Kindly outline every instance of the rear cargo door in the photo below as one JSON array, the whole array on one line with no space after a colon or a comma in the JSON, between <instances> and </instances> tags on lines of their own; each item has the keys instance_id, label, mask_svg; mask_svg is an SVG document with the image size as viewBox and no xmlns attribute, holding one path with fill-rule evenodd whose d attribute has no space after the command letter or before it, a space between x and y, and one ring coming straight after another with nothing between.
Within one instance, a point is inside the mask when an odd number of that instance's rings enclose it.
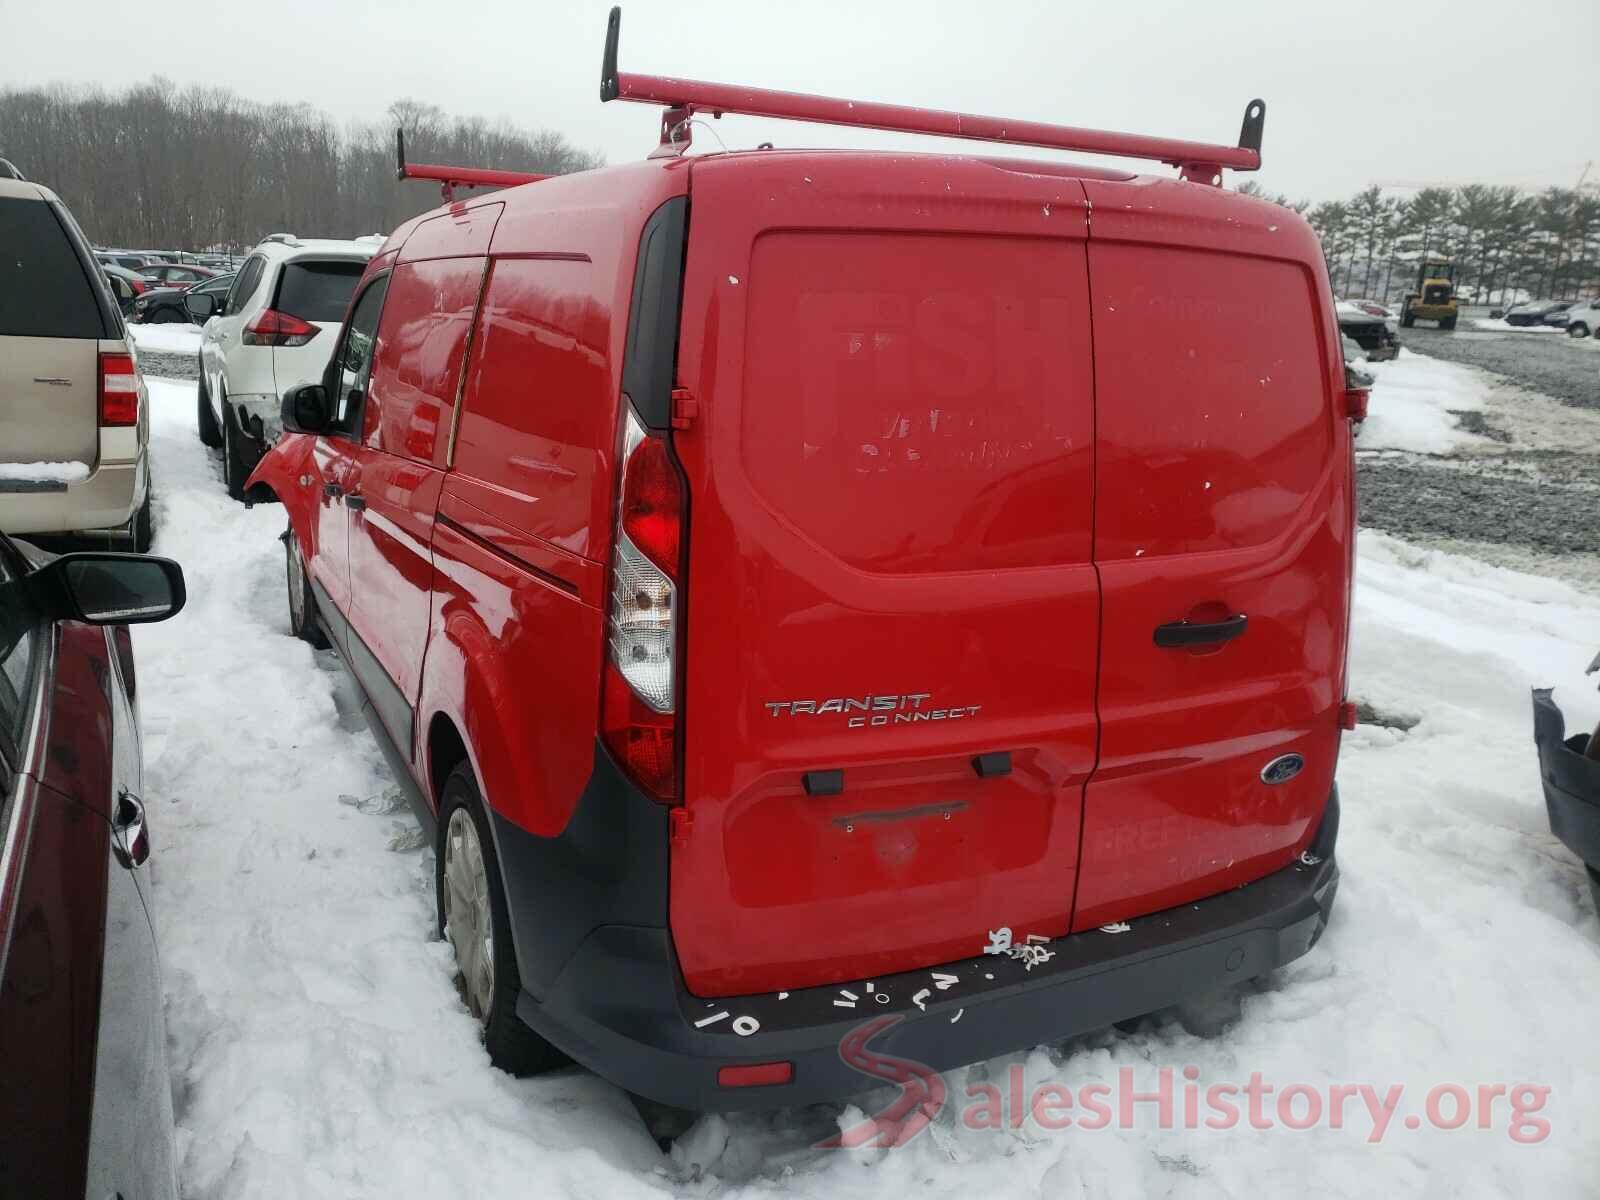
<instances>
[{"instance_id":1,"label":"rear cargo door","mask_svg":"<svg viewBox=\"0 0 1600 1200\"><path fill-rule=\"evenodd\" d=\"M1331 788L1336 755L1349 595L1352 505L1348 424L1338 409L1341 367L1319 253L1305 224L1272 205L1245 206L1217 189L1176 182L1086 183L1095 218L1089 252L1098 410L1095 554L1103 587L1099 764L1087 790L1075 928L1087 929L1183 903L1256 879L1291 862L1310 840Z\"/></svg>"},{"instance_id":2,"label":"rear cargo door","mask_svg":"<svg viewBox=\"0 0 1600 1200\"><path fill-rule=\"evenodd\" d=\"M1091 557L1093 408L1082 184L958 159L779 154L699 161L693 169L678 376L699 410L673 440L689 484L684 794L671 868L671 929L689 988L706 997L861 979L977 954L998 926L1049 936L1065 932L1072 907L1083 785L1094 763L1098 593Z\"/></svg>"},{"instance_id":3,"label":"rear cargo door","mask_svg":"<svg viewBox=\"0 0 1600 1200\"><path fill-rule=\"evenodd\" d=\"M98 342L102 337L119 336L106 329L99 303L67 233L50 204L38 199L0 197L0 464L12 464L12 469L0 472L0 491L31 483L14 464L95 464L98 450ZM40 469L41 478L60 478L60 469Z\"/></svg>"}]
</instances>

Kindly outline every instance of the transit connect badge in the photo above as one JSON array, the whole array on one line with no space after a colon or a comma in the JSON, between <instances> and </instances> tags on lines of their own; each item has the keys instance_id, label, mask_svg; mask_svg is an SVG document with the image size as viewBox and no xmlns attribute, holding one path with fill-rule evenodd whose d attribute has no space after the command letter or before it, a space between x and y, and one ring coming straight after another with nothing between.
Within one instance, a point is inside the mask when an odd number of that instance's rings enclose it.
<instances>
[{"instance_id":1,"label":"transit connect badge","mask_svg":"<svg viewBox=\"0 0 1600 1200\"><path fill-rule=\"evenodd\" d=\"M834 715L847 716L847 728L853 729L960 719L976 716L982 706L972 705L932 707L926 703L932 700L931 693L906 693L902 694L869 694L859 697L839 697L820 700L806 699L763 702L771 717L824 717Z\"/></svg>"}]
</instances>

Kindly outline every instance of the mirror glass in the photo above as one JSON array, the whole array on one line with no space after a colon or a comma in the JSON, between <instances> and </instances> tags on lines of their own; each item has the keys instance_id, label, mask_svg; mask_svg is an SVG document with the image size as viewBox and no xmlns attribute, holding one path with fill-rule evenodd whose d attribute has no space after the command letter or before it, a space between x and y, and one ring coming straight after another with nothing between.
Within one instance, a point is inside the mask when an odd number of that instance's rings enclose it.
<instances>
[{"instance_id":1,"label":"mirror glass","mask_svg":"<svg viewBox=\"0 0 1600 1200\"><path fill-rule=\"evenodd\" d=\"M118 556L71 558L63 562L66 584L83 619L103 623L136 623L163 620L181 608L181 600L165 562L134 555Z\"/></svg>"}]
</instances>

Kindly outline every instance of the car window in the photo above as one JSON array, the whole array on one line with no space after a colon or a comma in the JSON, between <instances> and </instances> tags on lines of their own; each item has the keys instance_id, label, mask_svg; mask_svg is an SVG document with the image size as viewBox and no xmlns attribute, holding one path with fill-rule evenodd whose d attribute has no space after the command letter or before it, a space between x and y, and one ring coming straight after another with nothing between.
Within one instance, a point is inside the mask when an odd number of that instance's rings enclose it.
<instances>
[{"instance_id":1,"label":"car window","mask_svg":"<svg viewBox=\"0 0 1600 1200\"><path fill-rule=\"evenodd\" d=\"M371 372L376 332L388 283L388 276L384 275L373 281L360 296L352 310L340 344L336 360L338 373L334 398L333 428L340 433L353 436L359 427L363 400Z\"/></svg>"},{"instance_id":2,"label":"car window","mask_svg":"<svg viewBox=\"0 0 1600 1200\"><path fill-rule=\"evenodd\" d=\"M100 309L90 282L70 240L47 203L8 196L0 199L0 335L85 339L101 338L103 332Z\"/></svg>"},{"instance_id":3,"label":"car window","mask_svg":"<svg viewBox=\"0 0 1600 1200\"><path fill-rule=\"evenodd\" d=\"M247 261L236 278L233 287L230 291L222 315L233 315L240 311L245 303L253 295L265 265L263 259L253 255Z\"/></svg>"},{"instance_id":4,"label":"car window","mask_svg":"<svg viewBox=\"0 0 1600 1200\"><path fill-rule=\"evenodd\" d=\"M219 278L206 281L196 287L195 292L207 294L224 293L228 292L234 282L234 278Z\"/></svg>"},{"instance_id":5,"label":"car window","mask_svg":"<svg viewBox=\"0 0 1600 1200\"><path fill-rule=\"evenodd\" d=\"M356 286L366 269L366 263L359 261L291 261L284 266L273 308L312 322L336 323L343 320Z\"/></svg>"},{"instance_id":6,"label":"car window","mask_svg":"<svg viewBox=\"0 0 1600 1200\"><path fill-rule=\"evenodd\" d=\"M37 646L39 622L21 587L20 572L0 553L0 751L14 763L25 723L29 681Z\"/></svg>"}]
</instances>

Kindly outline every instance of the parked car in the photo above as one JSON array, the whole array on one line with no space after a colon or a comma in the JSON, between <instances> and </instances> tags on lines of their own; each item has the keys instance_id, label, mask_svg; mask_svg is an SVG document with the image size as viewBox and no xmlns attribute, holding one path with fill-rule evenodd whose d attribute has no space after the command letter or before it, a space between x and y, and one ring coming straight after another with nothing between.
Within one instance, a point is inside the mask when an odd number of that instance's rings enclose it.
<instances>
[{"instance_id":1,"label":"parked car","mask_svg":"<svg viewBox=\"0 0 1600 1200\"><path fill-rule=\"evenodd\" d=\"M1560 310L1564 310L1566 306L1563 302L1553 301L1532 301L1513 306L1505 311L1504 318L1507 324L1525 327L1545 324L1545 317Z\"/></svg>"},{"instance_id":2,"label":"parked car","mask_svg":"<svg viewBox=\"0 0 1600 1200\"><path fill-rule=\"evenodd\" d=\"M1565 328L1569 336L1577 338L1588 337L1600 328L1600 296L1588 300L1576 301L1566 312Z\"/></svg>"},{"instance_id":3,"label":"parked car","mask_svg":"<svg viewBox=\"0 0 1600 1200\"><path fill-rule=\"evenodd\" d=\"M535 1071L571 1057L648 1100L697 1111L810 1103L874 1085L841 1055L841 1040L869 1017L900 1017L873 1045L933 1070L1055 1041L1272 969L1312 947L1336 892L1337 748L1356 711L1344 700L1354 524L1351 416L1322 251L1307 222L1285 209L1207 185L1051 164L1041 173L961 155L805 151L673 156L562 176L451 204L400 226L367 267L323 379L287 391L281 436L248 479L284 503L288 628L337 649L367 697L380 740L435 831L437 914L494 1063Z\"/></svg>"},{"instance_id":4,"label":"parked car","mask_svg":"<svg viewBox=\"0 0 1600 1200\"><path fill-rule=\"evenodd\" d=\"M1541 324L1564 329L1568 323L1570 311L1576 303L1575 301L1563 301L1546 313L1541 320Z\"/></svg>"},{"instance_id":5,"label":"parked car","mask_svg":"<svg viewBox=\"0 0 1600 1200\"><path fill-rule=\"evenodd\" d=\"M0 1090L0 1196L175 1198L172 1109L159 963L153 926L136 678L128 624L164 620L184 607L183 577L176 563L146 556L93 553L50 558L0 537L0 1056L6 1079Z\"/></svg>"},{"instance_id":6,"label":"parked car","mask_svg":"<svg viewBox=\"0 0 1600 1200\"><path fill-rule=\"evenodd\" d=\"M1387 321L1398 322L1398 314L1380 302L1370 299L1348 299L1346 303L1352 305L1369 315L1376 316Z\"/></svg>"},{"instance_id":7,"label":"parked car","mask_svg":"<svg viewBox=\"0 0 1600 1200\"><path fill-rule=\"evenodd\" d=\"M74 219L53 192L37 183L0 179L0 431L0 529L12 534L75 534L106 538L144 550L151 537L148 404L145 385L106 274L120 269L98 265Z\"/></svg>"},{"instance_id":8,"label":"parked car","mask_svg":"<svg viewBox=\"0 0 1600 1200\"><path fill-rule=\"evenodd\" d=\"M1355 365L1368 359L1364 349L1349 335L1341 334L1341 347L1345 364L1346 390L1369 389L1375 384L1375 375Z\"/></svg>"},{"instance_id":9,"label":"parked car","mask_svg":"<svg viewBox=\"0 0 1600 1200\"><path fill-rule=\"evenodd\" d=\"M1351 301L1336 301L1336 314L1341 333L1359 344L1369 361L1383 361L1395 358L1400 351L1394 320L1371 314Z\"/></svg>"},{"instance_id":10,"label":"parked car","mask_svg":"<svg viewBox=\"0 0 1600 1200\"><path fill-rule=\"evenodd\" d=\"M1600 912L1600 729L1567 737L1564 714L1554 700L1552 689L1533 689L1535 739L1551 831L1584 864L1594 905ZM1590 675L1600 669L1599 653L1586 669Z\"/></svg>"},{"instance_id":11,"label":"parked car","mask_svg":"<svg viewBox=\"0 0 1600 1200\"><path fill-rule=\"evenodd\" d=\"M190 323L193 319L185 301L185 296L191 293L209 294L224 300L232 285L235 274L223 274L194 285L177 288L158 288L147 291L134 300L130 319L136 323Z\"/></svg>"},{"instance_id":12,"label":"parked car","mask_svg":"<svg viewBox=\"0 0 1600 1200\"><path fill-rule=\"evenodd\" d=\"M102 264L101 268L111 289L120 312L125 316L131 313L139 298L147 293L153 285L152 281L141 273L117 266Z\"/></svg>"},{"instance_id":13,"label":"parked car","mask_svg":"<svg viewBox=\"0 0 1600 1200\"><path fill-rule=\"evenodd\" d=\"M212 278L219 272L193 263L165 263L146 268L142 273L152 280L158 286L190 286Z\"/></svg>"},{"instance_id":14,"label":"parked car","mask_svg":"<svg viewBox=\"0 0 1600 1200\"><path fill-rule=\"evenodd\" d=\"M140 272L160 261L151 256L141 253L125 251L107 250L103 251L95 251L95 256L98 261L107 266L114 266L131 272Z\"/></svg>"},{"instance_id":15,"label":"parked car","mask_svg":"<svg viewBox=\"0 0 1600 1200\"><path fill-rule=\"evenodd\" d=\"M246 260L225 297L195 290L184 299L192 319L203 326L197 420L201 442L223 452L224 482L231 497L244 499L244 479L279 432L280 397L292 387L321 376L331 356L338 329L356 285L377 246L355 241L312 240L276 235L260 243Z\"/></svg>"}]
</instances>

